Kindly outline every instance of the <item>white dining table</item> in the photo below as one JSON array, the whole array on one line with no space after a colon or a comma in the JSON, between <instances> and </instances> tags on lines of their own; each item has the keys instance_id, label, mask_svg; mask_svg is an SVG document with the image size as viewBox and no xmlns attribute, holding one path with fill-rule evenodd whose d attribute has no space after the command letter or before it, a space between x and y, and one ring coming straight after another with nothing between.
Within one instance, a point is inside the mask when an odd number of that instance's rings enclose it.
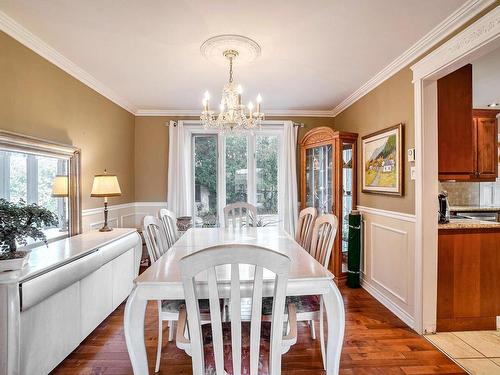
<instances>
[{"instance_id":1,"label":"white dining table","mask_svg":"<svg viewBox=\"0 0 500 375\"><path fill-rule=\"evenodd\" d=\"M226 244L248 244L262 246L287 255L291 262L286 294L290 296L305 295L321 295L324 303L327 321L326 364L326 374L338 374L345 326L345 312L342 297L334 281L334 275L319 263L290 236L283 230L276 227L244 227L239 229L217 228L191 228L160 258L134 280L134 287L126 303L124 325L127 347L134 373L138 375L148 374L148 365L144 337L144 325L147 300L184 299L184 295L179 264L179 260L189 254L211 246ZM221 298L230 298L230 266L217 268L219 294ZM263 296L273 296L274 275L268 271L264 273ZM206 287L206 275L201 274L195 279L199 285L199 298L208 298ZM248 293L250 297L253 267L249 265L246 273L249 286ZM240 274L244 275L245 271L240 266ZM242 290L246 279L243 278Z\"/></svg>"}]
</instances>

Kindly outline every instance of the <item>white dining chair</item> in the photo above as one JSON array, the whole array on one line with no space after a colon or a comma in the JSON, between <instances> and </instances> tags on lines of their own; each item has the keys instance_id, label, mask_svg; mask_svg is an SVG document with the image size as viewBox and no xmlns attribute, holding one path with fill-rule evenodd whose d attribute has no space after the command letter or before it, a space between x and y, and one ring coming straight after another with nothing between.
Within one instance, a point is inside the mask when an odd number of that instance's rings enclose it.
<instances>
[{"instance_id":1,"label":"white dining chair","mask_svg":"<svg viewBox=\"0 0 500 375\"><path fill-rule=\"evenodd\" d=\"M161 256L167 252L170 247L164 231L162 221L151 215L146 215L143 220L143 234L145 239L146 245L151 262L156 262ZM180 307L185 304L184 300L160 300L158 303L158 328L157 355L155 367L155 372L159 372L163 340L163 322L168 321L169 334L168 339L169 342L173 341L174 335L174 323L178 320ZM209 315L208 300L202 300L200 303L200 309L206 322L209 320Z\"/></svg>"},{"instance_id":2,"label":"white dining chair","mask_svg":"<svg viewBox=\"0 0 500 375\"><path fill-rule=\"evenodd\" d=\"M261 371L274 375L281 374L281 357L296 341L297 333L294 304L288 305L288 319L287 332L283 332L283 324L285 320L285 296L290 264L290 260L287 256L269 249L252 245L220 245L207 248L188 255L180 260L180 265L186 304L181 310L176 335L176 344L192 357L193 375L212 374L222 375L227 373L241 374L249 353L249 374L256 375L260 367ZM271 321L262 321L261 317L264 267L274 273L274 299ZM225 279L231 282L229 322L223 322L218 305L219 298L217 274L221 275L220 270L216 271L217 266L223 266L226 271ZM211 324L201 325L197 299L202 290L208 291L211 316ZM250 289L240 281L244 276L240 274L240 265L255 265L253 285ZM242 321L240 309L242 295L252 296L251 317L250 321ZM195 277L206 270L207 283L196 284ZM265 364L259 360L269 354L269 372L266 372Z\"/></svg>"},{"instance_id":3,"label":"white dining chair","mask_svg":"<svg viewBox=\"0 0 500 375\"><path fill-rule=\"evenodd\" d=\"M298 222L295 235L295 241L302 247L306 250L309 251L310 244L312 231L315 220L317 216L317 211L315 207L308 207L300 211L299 216Z\"/></svg>"},{"instance_id":4,"label":"white dining chair","mask_svg":"<svg viewBox=\"0 0 500 375\"><path fill-rule=\"evenodd\" d=\"M248 226L254 226L254 224L257 219L257 210L255 206L246 202L238 202L229 204L224 207L224 223L226 228L240 228L245 225Z\"/></svg>"},{"instance_id":5,"label":"white dining chair","mask_svg":"<svg viewBox=\"0 0 500 375\"><path fill-rule=\"evenodd\" d=\"M175 213L167 209L159 209L158 216L161 221L162 225L167 241L167 245L169 248L178 240L179 236L176 223L177 219Z\"/></svg>"},{"instance_id":6,"label":"white dining chair","mask_svg":"<svg viewBox=\"0 0 500 375\"><path fill-rule=\"evenodd\" d=\"M164 232L161 222L159 219L151 215L146 215L143 219L143 234L148 252L151 262L154 262L160 258L168 249L167 239Z\"/></svg>"},{"instance_id":7,"label":"white dining chair","mask_svg":"<svg viewBox=\"0 0 500 375\"><path fill-rule=\"evenodd\" d=\"M338 226L338 220L336 216L331 214L325 214L320 216L316 219L312 231L309 253L321 264L327 269L330 259L331 253L336 235ZM323 364L325 368L325 346L323 332L323 306L321 297L316 295L305 295L303 296L291 296L287 297L287 304L292 303L296 306L297 316L297 321L307 321L310 326L310 333L312 338L316 340L315 326L314 321L319 319L320 325L320 342ZM271 315L272 298L266 298L263 302L263 306L262 313L265 317Z\"/></svg>"}]
</instances>

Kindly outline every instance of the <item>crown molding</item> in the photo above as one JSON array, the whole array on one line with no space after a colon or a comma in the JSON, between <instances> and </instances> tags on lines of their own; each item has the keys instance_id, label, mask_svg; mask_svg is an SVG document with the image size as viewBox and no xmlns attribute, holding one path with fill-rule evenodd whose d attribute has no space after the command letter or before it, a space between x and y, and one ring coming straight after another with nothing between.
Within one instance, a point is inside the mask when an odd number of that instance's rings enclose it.
<instances>
[{"instance_id":1,"label":"crown molding","mask_svg":"<svg viewBox=\"0 0 500 375\"><path fill-rule=\"evenodd\" d=\"M133 114L135 113L135 109L133 105L87 72L74 63L23 26L10 17L2 11L0 11L0 30L4 32L22 44L50 62L100 94L121 107Z\"/></svg>"},{"instance_id":2,"label":"crown molding","mask_svg":"<svg viewBox=\"0 0 500 375\"><path fill-rule=\"evenodd\" d=\"M434 28L422 38L373 77L335 107L332 111L333 116L336 116L395 74L404 68L409 65L435 45L482 11L494 3L496 0L469 0Z\"/></svg>"},{"instance_id":3,"label":"crown molding","mask_svg":"<svg viewBox=\"0 0 500 375\"><path fill-rule=\"evenodd\" d=\"M291 117L289 116L298 117L333 117L332 111L328 110L269 110L265 112L266 116L271 117ZM151 109L140 109L135 112L135 116L160 116L171 117L194 116L199 116L201 112L201 109L187 110L173 110Z\"/></svg>"},{"instance_id":4,"label":"crown molding","mask_svg":"<svg viewBox=\"0 0 500 375\"><path fill-rule=\"evenodd\" d=\"M197 110L174 110L154 109L139 109L135 111L135 116L145 116L145 117L149 116L153 117L158 116L179 117L186 116L200 116L201 109Z\"/></svg>"}]
</instances>

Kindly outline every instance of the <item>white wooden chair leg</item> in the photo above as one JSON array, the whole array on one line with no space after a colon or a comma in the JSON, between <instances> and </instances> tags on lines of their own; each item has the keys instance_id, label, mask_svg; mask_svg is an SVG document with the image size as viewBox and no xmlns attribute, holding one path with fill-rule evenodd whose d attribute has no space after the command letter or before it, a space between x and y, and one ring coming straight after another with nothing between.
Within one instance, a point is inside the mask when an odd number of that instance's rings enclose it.
<instances>
[{"instance_id":1,"label":"white wooden chair leg","mask_svg":"<svg viewBox=\"0 0 500 375\"><path fill-rule=\"evenodd\" d=\"M309 322L310 328L310 333L313 340L315 340L316 339L315 326L314 320L310 320Z\"/></svg>"},{"instance_id":2,"label":"white wooden chair leg","mask_svg":"<svg viewBox=\"0 0 500 375\"><path fill-rule=\"evenodd\" d=\"M324 327L324 314L323 300L321 295L320 300L320 311L319 322L320 338L321 355L322 357L323 367L326 371L325 351Z\"/></svg>"},{"instance_id":3,"label":"white wooden chair leg","mask_svg":"<svg viewBox=\"0 0 500 375\"><path fill-rule=\"evenodd\" d=\"M174 321L170 320L168 324L169 331L168 340L170 342L172 342L174 337Z\"/></svg>"},{"instance_id":4,"label":"white wooden chair leg","mask_svg":"<svg viewBox=\"0 0 500 375\"><path fill-rule=\"evenodd\" d=\"M160 316L157 318L159 319L158 330L157 356L156 358L155 373L159 372L160 366L161 357L162 345L163 322Z\"/></svg>"}]
</instances>

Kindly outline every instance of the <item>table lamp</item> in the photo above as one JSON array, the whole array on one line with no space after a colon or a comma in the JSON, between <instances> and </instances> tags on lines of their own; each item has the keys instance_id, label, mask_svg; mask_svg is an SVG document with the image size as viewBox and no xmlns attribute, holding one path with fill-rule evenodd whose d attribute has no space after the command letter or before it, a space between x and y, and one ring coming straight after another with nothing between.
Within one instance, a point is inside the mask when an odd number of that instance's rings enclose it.
<instances>
[{"instance_id":1,"label":"table lamp","mask_svg":"<svg viewBox=\"0 0 500 375\"><path fill-rule=\"evenodd\" d=\"M52 191L51 196L57 198L65 198L69 196L68 180L68 176L64 175L56 175L53 180ZM68 229L68 223L66 219L66 205L64 199L62 201L62 211L60 219L61 224L60 231L65 233Z\"/></svg>"},{"instance_id":2,"label":"table lamp","mask_svg":"<svg viewBox=\"0 0 500 375\"><path fill-rule=\"evenodd\" d=\"M116 175L107 174L105 169L104 174L96 175L94 177L92 189L91 193L91 197L104 197L104 225L99 231L103 232L107 232L112 230L112 228L108 227L108 203L107 198L110 197L120 196L121 192L117 177Z\"/></svg>"}]
</instances>

